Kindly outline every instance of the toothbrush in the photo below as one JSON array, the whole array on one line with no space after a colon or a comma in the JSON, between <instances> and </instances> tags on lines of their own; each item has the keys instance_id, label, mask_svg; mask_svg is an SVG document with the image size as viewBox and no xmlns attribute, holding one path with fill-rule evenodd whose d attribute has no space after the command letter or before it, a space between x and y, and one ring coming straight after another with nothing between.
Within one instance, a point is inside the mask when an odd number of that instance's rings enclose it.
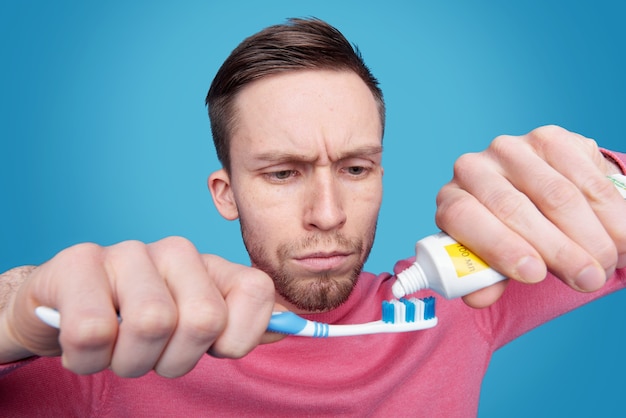
<instances>
[{"instance_id":1,"label":"toothbrush","mask_svg":"<svg viewBox=\"0 0 626 418\"><path fill-rule=\"evenodd\" d=\"M291 312L273 312L267 330L290 335L310 337L329 337L350 336L387 333L395 333L422 330L434 327L439 320L435 315L435 298L431 296L421 299L415 298L386 301L382 301L382 319L367 323L348 325L333 325L307 320ZM40 306L35 309L36 314L45 324L58 329L60 325L60 315L57 310L44 306Z\"/></svg>"},{"instance_id":2,"label":"toothbrush","mask_svg":"<svg viewBox=\"0 0 626 418\"><path fill-rule=\"evenodd\" d=\"M268 331L276 332L290 335L308 337L334 337L389 333L395 333L422 330L434 327L438 320L435 314L435 297L429 297L422 299L415 298L386 301L382 301L382 319L367 323L347 325L333 325L307 320L291 312L274 312L269 322Z\"/></svg>"}]
</instances>

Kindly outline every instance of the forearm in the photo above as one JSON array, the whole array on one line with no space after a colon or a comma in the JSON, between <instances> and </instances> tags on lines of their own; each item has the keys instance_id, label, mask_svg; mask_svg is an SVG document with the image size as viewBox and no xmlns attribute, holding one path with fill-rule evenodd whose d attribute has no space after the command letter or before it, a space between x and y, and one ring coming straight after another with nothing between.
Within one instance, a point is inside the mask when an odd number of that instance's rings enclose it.
<instances>
[{"instance_id":1,"label":"forearm","mask_svg":"<svg viewBox=\"0 0 626 418\"><path fill-rule=\"evenodd\" d=\"M4 311L13 295L17 292L17 290L35 268L37 266L20 266L12 269L4 273L0 274L0 312Z\"/></svg>"},{"instance_id":2,"label":"forearm","mask_svg":"<svg viewBox=\"0 0 626 418\"><path fill-rule=\"evenodd\" d=\"M36 267L34 266L22 266L10 270L0 275L0 364L22 359L32 355L16 343L10 334L9 319L7 315L14 296L20 287L26 280Z\"/></svg>"}]
</instances>

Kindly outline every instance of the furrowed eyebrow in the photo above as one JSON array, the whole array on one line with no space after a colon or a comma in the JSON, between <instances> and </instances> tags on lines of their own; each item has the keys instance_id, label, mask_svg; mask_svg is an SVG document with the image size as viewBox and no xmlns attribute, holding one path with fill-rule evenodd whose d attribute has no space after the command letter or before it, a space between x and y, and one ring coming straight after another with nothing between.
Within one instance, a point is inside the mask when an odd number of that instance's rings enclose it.
<instances>
[{"instance_id":1,"label":"furrowed eyebrow","mask_svg":"<svg viewBox=\"0 0 626 418\"><path fill-rule=\"evenodd\" d=\"M316 160L312 158L302 154L295 154L287 153L279 151L273 152L268 152L256 155L254 158L257 160L266 162L271 163L280 163L298 161L308 162Z\"/></svg>"},{"instance_id":2,"label":"furrowed eyebrow","mask_svg":"<svg viewBox=\"0 0 626 418\"><path fill-rule=\"evenodd\" d=\"M277 164L287 162L313 162L318 158L314 157L312 158L303 154L295 154L278 151L273 151L259 154L255 156L256 160L264 161ZM339 154L337 158L332 160L340 161L344 159L375 155L382 153L382 146L364 146Z\"/></svg>"},{"instance_id":3,"label":"furrowed eyebrow","mask_svg":"<svg viewBox=\"0 0 626 418\"><path fill-rule=\"evenodd\" d=\"M380 144L376 146L366 146L357 148L340 154L337 159L338 160L368 156L380 154L382 153L383 148Z\"/></svg>"}]
</instances>

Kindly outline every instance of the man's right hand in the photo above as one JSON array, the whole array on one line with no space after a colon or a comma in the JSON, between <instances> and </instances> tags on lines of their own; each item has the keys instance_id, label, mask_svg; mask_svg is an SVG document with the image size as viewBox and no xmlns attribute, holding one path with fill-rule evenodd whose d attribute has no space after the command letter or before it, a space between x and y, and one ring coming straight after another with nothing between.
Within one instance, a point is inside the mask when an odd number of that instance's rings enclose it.
<instances>
[{"instance_id":1,"label":"man's right hand","mask_svg":"<svg viewBox=\"0 0 626 418\"><path fill-rule=\"evenodd\" d=\"M149 244L129 240L106 248L92 244L80 244L62 251L49 261L33 270L10 298L8 304L0 313L0 338L6 342L0 345L0 364L36 355L45 356L62 355L63 366L79 374L93 373L109 368L122 377L136 377L153 370L165 377L177 377L189 372L206 352L218 357L237 358L244 356L268 338L264 334L274 307L274 287L271 278L258 269L232 263L213 255L199 254L195 247L184 238L171 237ZM45 325L34 313L36 307L42 305L57 309L61 315L60 331ZM117 312L123 319L120 324L117 319Z\"/></svg>"}]
</instances>

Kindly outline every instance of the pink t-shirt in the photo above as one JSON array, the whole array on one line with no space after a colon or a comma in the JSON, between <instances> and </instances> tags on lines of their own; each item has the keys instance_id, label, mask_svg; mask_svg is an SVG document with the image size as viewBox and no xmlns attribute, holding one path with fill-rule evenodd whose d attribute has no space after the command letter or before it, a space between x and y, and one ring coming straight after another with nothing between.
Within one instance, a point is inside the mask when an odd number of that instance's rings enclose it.
<instances>
[{"instance_id":1,"label":"pink t-shirt","mask_svg":"<svg viewBox=\"0 0 626 418\"><path fill-rule=\"evenodd\" d=\"M40 358L0 367L0 409L3 416L151 416L293 416L314 415L337 416L410 416L453 417L476 416L481 383L493 352L500 347L536 326L592 300L624 287L626 283L626 268L617 271L601 291L590 294L575 292L550 275L541 284L527 285L511 282L501 299L489 308L477 310L468 307L460 300L446 300L436 295L439 324L432 329L411 333L323 339L289 337L277 343L261 346L241 360L227 360L204 356L195 369L181 378L167 379L152 373L137 379L122 379L107 371L88 376L78 376L63 369L58 358ZM337 309L327 313L305 316L318 321L333 323L359 323L380 319L380 302L392 297L391 288L394 278L391 274L375 275L363 273L349 300ZM410 265L411 260L402 260L393 269L397 272ZM435 295L426 290L420 296Z\"/></svg>"}]
</instances>

